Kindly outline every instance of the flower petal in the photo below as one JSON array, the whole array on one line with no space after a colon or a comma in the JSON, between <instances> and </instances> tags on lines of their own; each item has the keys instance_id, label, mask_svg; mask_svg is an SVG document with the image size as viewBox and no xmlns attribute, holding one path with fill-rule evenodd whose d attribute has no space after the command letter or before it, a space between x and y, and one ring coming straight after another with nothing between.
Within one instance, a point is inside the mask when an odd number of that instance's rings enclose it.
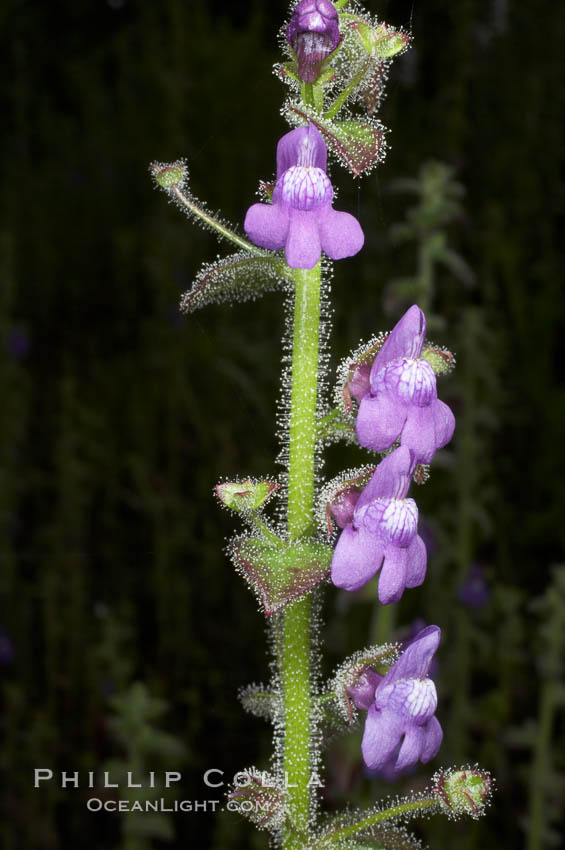
<instances>
[{"instance_id":1,"label":"flower petal","mask_svg":"<svg viewBox=\"0 0 565 850\"><path fill-rule=\"evenodd\" d=\"M375 359L371 372L372 382L377 373L390 361L400 357L415 358L420 356L426 332L426 320L424 314L417 305L413 305L402 317L390 333Z\"/></svg>"},{"instance_id":2,"label":"flower petal","mask_svg":"<svg viewBox=\"0 0 565 850\"><path fill-rule=\"evenodd\" d=\"M406 648L399 659L387 673L382 686L386 686L399 679L418 678L423 679L427 677L432 658L438 648L441 635L439 627L433 625L423 628Z\"/></svg>"},{"instance_id":3,"label":"flower petal","mask_svg":"<svg viewBox=\"0 0 565 850\"><path fill-rule=\"evenodd\" d=\"M414 462L413 453L405 447L401 446L383 459L378 466L371 479L362 492L356 504L356 512L375 499L384 498L404 499L407 494L411 480Z\"/></svg>"},{"instance_id":4,"label":"flower petal","mask_svg":"<svg viewBox=\"0 0 565 850\"><path fill-rule=\"evenodd\" d=\"M327 149L321 133L311 123L306 126L300 127L289 132L280 139L277 146L277 182L287 169L296 165L314 166L322 169L325 173L327 166Z\"/></svg>"},{"instance_id":5,"label":"flower petal","mask_svg":"<svg viewBox=\"0 0 565 850\"><path fill-rule=\"evenodd\" d=\"M406 420L401 437L401 445L406 446L414 451L416 463L430 463L437 448L433 406L424 407L412 406L408 408Z\"/></svg>"},{"instance_id":6,"label":"flower petal","mask_svg":"<svg viewBox=\"0 0 565 850\"><path fill-rule=\"evenodd\" d=\"M453 435L455 426L455 417L449 406L437 398L432 404L435 432L435 439L436 449L442 448L449 443Z\"/></svg>"},{"instance_id":7,"label":"flower petal","mask_svg":"<svg viewBox=\"0 0 565 850\"><path fill-rule=\"evenodd\" d=\"M320 259L321 251L318 229L318 213L314 211L306 211L290 208L289 213L290 221L285 250L286 258L288 265L293 268L301 268L310 269L314 267Z\"/></svg>"},{"instance_id":8,"label":"flower petal","mask_svg":"<svg viewBox=\"0 0 565 850\"><path fill-rule=\"evenodd\" d=\"M374 451L384 451L392 446L400 435L410 408L403 405L390 393L384 391L375 396L369 394L365 395L361 402L356 421L356 434L360 445Z\"/></svg>"},{"instance_id":9,"label":"flower petal","mask_svg":"<svg viewBox=\"0 0 565 850\"><path fill-rule=\"evenodd\" d=\"M319 231L322 250L333 260L337 260L357 254L364 245L364 235L360 225L356 218L348 213L334 210L329 204L321 211L319 223Z\"/></svg>"},{"instance_id":10,"label":"flower petal","mask_svg":"<svg viewBox=\"0 0 565 850\"><path fill-rule=\"evenodd\" d=\"M285 246L289 225L289 212L282 204L267 205L258 203L251 206L247 212L244 223L244 229L251 241L260 246L272 250L280 250Z\"/></svg>"},{"instance_id":11,"label":"flower petal","mask_svg":"<svg viewBox=\"0 0 565 850\"><path fill-rule=\"evenodd\" d=\"M393 712L385 710L379 712L373 704L369 709L365 725L361 748L364 761L369 768L376 769L383 767L393 754L400 740L403 730L401 721Z\"/></svg>"},{"instance_id":12,"label":"flower petal","mask_svg":"<svg viewBox=\"0 0 565 850\"><path fill-rule=\"evenodd\" d=\"M362 528L356 530L350 525L343 530L337 543L333 556L331 566L331 578L334 585L349 591L356 591L370 580L381 566L383 551L382 545L378 538Z\"/></svg>"},{"instance_id":13,"label":"flower petal","mask_svg":"<svg viewBox=\"0 0 565 850\"><path fill-rule=\"evenodd\" d=\"M382 604L387 604L398 601L401 597L406 585L406 577L407 549L390 545L385 548L385 555L383 564L379 579L378 594L378 598Z\"/></svg>"},{"instance_id":14,"label":"flower petal","mask_svg":"<svg viewBox=\"0 0 565 850\"><path fill-rule=\"evenodd\" d=\"M408 548L407 555L406 588L413 588L421 585L425 579L427 563L427 553L425 544L421 537L417 535Z\"/></svg>"},{"instance_id":15,"label":"flower petal","mask_svg":"<svg viewBox=\"0 0 565 850\"><path fill-rule=\"evenodd\" d=\"M424 732L424 738L422 750L420 756L420 760L425 764L437 755L443 739L443 730L437 718L434 715L422 728Z\"/></svg>"},{"instance_id":16,"label":"flower petal","mask_svg":"<svg viewBox=\"0 0 565 850\"><path fill-rule=\"evenodd\" d=\"M407 728L397 759L395 767L398 771L405 769L414 765L420 759L422 750L424 745L425 734L422 726L410 723Z\"/></svg>"}]
</instances>

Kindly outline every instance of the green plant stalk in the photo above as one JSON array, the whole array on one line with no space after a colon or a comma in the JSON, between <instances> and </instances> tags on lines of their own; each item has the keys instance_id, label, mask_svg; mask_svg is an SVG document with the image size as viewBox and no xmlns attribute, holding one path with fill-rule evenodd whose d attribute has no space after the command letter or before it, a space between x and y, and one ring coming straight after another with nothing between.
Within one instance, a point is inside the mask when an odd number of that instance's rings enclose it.
<instances>
[{"instance_id":1,"label":"green plant stalk","mask_svg":"<svg viewBox=\"0 0 565 850\"><path fill-rule=\"evenodd\" d=\"M371 56L364 64L360 71L354 76L324 114L324 119L330 120L334 118L350 96L355 90L365 76L372 62Z\"/></svg>"},{"instance_id":2,"label":"green plant stalk","mask_svg":"<svg viewBox=\"0 0 565 850\"><path fill-rule=\"evenodd\" d=\"M253 255L258 256L264 255L266 252L236 233L216 219L184 194L177 185L171 191L174 196L186 210L216 230L217 233L230 241L239 248L247 251Z\"/></svg>"},{"instance_id":3,"label":"green plant stalk","mask_svg":"<svg viewBox=\"0 0 565 850\"><path fill-rule=\"evenodd\" d=\"M292 372L288 474L288 532L291 542L311 533L314 502L314 490L319 352L321 266L319 262L313 270L295 270L294 320L292 350ZM284 771L288 781L287 800L290 820L283 833L283 850L302 850L309 825L311 790L309 785L311 766L311 599L307 597L291 604L285 609L283 623L281 676L283 685L285 726L284 741Z\"/></svg>"},{"instance_id":4,"label":"green plant stalk","mask_svg":"<svg viewBox=\"0 0 565 850\"><path fill-rule=\"evenodd\" d=\"M312 845L312 850L325 850L325 848L337 846L340 840L358 836L360 832L387 821L392 820L424 810L437 808L439 804L436 797L428 797L399 804L388 809L370 815L356 822L330 832Z\"/></svg>"}]
</instances>

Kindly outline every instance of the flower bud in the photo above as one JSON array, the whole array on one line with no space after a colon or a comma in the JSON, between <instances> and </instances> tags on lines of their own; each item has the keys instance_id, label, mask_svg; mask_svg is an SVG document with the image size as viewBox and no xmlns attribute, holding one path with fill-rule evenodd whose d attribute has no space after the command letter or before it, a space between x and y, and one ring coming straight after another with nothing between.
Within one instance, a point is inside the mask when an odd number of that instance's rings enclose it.
<instances>
[{"instance_id":1,"label":"flower bud","mask_svg":"<svg viewBox=\"0 0 565 850\"><path fill-rule=\"evenodd\" d=\"M279 489L279 485L271 481L254 481L250 478L242 482L223 482L215 486L216 495L222 503L232 510L239 512L248 512L257 510L264 505L275 490Z\"/></svg>"},{"instance_id":2,"label":"flower bud","mask_svg":"<svg viewBox=\"0 0 565 850\"><path fill-rule=\"evenodd\" d=\"M160 187L167 190L176 188L181 186L186 176L186 164L180 159L172 163L161 163L155 162L151 164L149 168L154 178Z\"/></svg>"},{"instance_id":3,"label":"flower bud","mask_svg":"<svg viewBox=\"0 0 565 850\"><path fill-rule=\"evenodd\" d=\"M492 784L492 777L487 771L476 769L465 769L440 771L435 777L434 791L443 807L454 814L467 814L474 818L478 818L482 814L488 802Z\"/></svg>"},{"instance_id":4,"label":"flower bud","mask_svg":"<svg viewBox=\"0 0 565 850\"><path fill-rule=\"evenodd\" d=\"M303 82L312 83L316 81L320 75L323 63L335 50L340 42L339 21L337 12L330 0L301 0L295 8L287 28L286 37L296 56L298 64L298 75Z\"/></svg>"}]
</instances>

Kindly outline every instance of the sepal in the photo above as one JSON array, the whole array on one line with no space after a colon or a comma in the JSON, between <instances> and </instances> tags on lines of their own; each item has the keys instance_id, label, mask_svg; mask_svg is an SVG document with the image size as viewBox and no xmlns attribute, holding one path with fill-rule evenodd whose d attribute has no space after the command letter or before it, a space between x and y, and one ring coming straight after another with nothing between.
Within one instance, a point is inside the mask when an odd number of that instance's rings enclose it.
<instances>
[{"instance_id":1,"label":"sepal","mask_svg":"<svg viewBox=\"0 0 565 850\"><path fill-rule=\"evenodd\" d=\"M335 397L336 404L342 404L349 414L353 409L353 400L359 403L364 395L370 391L370 373L372 365L389 333L382 333L362 343L341 362L337 369Z\"/></svg>"},{"instance_id":2,"label":"sepal","mask_svg":"<svg viewBox=\"0 0 565 850\"><path fill-rule=\"evenodd\" d=\"M455 354L444 348L428 343L422 348L421 357L429 362L433 369L436 376L449 374L455 368L456 362Z\"/></svg>"},{"instance_id":3,"label":"sepal","mask_svg":"<svg viewBox=\"0 0 565 850\"><path fill-rule=\"evenodd\" d=\"M331 681L331 691L333 692L336 705L343 719L350 723L354 722L357 717L357 711L350 690L358 686L361 677L369 670L382 676L399 657L399 644L386 644L372 646L355 653L346 659L337 669Z\"/></svg>"},{"instance_id":4,"label":"sepal","mask_svg":"<svg viewBox=\"0 0 565 850\"><path fill-rule=\"evenodd\" d=\"M313 539L302 540L291 545L284 542L277 543L256 537L242 536L234 539L230 546L230 554L234 564L255 594L265 615L269 616L281 610L290 603L305 596L312 590L327 579L333 552L332 548Z\"/></svg>"},{"instance_id":5,"label":"sepal","mask_svg":"<svg viewBox=\"0 0 565 850\"><path fill-rule=\"evenodd\" d=\"M300 103L287 103L285 111L287 118L292 125L298 126L308 121L314 125L322 135L329 149L348 170L356 177L369 172L378 162L383 160L386 148L384 137L384 127L377 121L371 118L341 121L326 118L319 112Z\"/></svg>"},{"instance_id":6,"label":"sepal","mask_svg":"<svg viewBox=\"0 0 565 850\"><path fill-rule=\"evenodd\" d=\"M368 465L354 469L347 470L326 484L321 491L316 513L318 524L329 535L334 533L336 525L342 529L352 520L354 507L361 492L369 481L375 470L375 465Z\"/></svg>"},{"instance_id":7,"label":"sepal","mask_svg":"<svg viewBox=\"0 0 565 850\"><path fill-rule=\"evenodd\" d=\"M382 59L392 58L406 50L410 42L409 34L382 23L375 26L371 21L361 16L344 13L340 16L349 30L353 32L359 42L368 54L375 58Z\"/></svg>"},{"instance_id":8,"label":"sepal","mask_svg":"<svg viewBox=\"0 0 565 850\"><path fill-rule=\"evenodd\" d=\"M223 482L215 485L215 493L222 504L233 511L247 514L258 510L265 505L280 486L276 482L264 480L256 480L249 478L243 481Z\"/></svg>"}]
</instances>

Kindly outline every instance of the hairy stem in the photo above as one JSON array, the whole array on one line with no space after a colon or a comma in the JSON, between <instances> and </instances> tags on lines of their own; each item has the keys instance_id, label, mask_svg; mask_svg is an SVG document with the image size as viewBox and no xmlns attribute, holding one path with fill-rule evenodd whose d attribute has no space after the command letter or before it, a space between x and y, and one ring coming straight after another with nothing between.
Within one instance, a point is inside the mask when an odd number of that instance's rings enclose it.
<instances>
[{"instance_id":1,"label":"hairy stem","mask_svg":"<svg viewBox=\"0 0 565 850\"><path fill-rule=\"evenodd\" d=\"M295 283L288 477L288 531L290 540L297 540L311 532L314 501L314 484L318 382L321 268L319 262L313 270L294 270ZM284 694L285 731L284 744L284 769L288 782L287 801L290 819L283 836L283 850L301 850L309 825L311 789L309 784L311 767L311 710L312 704L311 681L311 601L309 597L290 604L284 611L282 645L282 678Z\"/></svg>"},{"instance_id":2,"label":"hairy stem","mask_svg":"<svg viewBox=\"0 0 565 850\"><path fill-rule=\"evenodd\" d=\"M358 73L354 76L333 103L324 114L324 119L333 119L350 96L355 90L366 74L371 64L371 58L369 58Z\"/></svg>"},{"instance_id":3,"label":"hairy stem","mask_svg":"<svg viewBox=\"0 0 565 850\"><path fill-rule=\"evenodd\" d=\"M372 814L356 822L332 830L322 837L312 845L312 850L324 850L338 845L341 840L357 836L361 833L384 822L401 818L427 810L438 808L438 801L436 797L430 797L406 802Z\"/></svg>"},{"instance_id":4,"label":"hairy stem","mask_svg":"<svg viewBox=\"0 0 565 850\"><path fill-rule=\"evenodd\" d=\"M188 213L192 214L211 227L219 234L230 241L238 247L258 256L264 254L265 252L224 225L183 193L180 188L177 186L172 189L172 193Z\"/></svg>"}]
</instances>

